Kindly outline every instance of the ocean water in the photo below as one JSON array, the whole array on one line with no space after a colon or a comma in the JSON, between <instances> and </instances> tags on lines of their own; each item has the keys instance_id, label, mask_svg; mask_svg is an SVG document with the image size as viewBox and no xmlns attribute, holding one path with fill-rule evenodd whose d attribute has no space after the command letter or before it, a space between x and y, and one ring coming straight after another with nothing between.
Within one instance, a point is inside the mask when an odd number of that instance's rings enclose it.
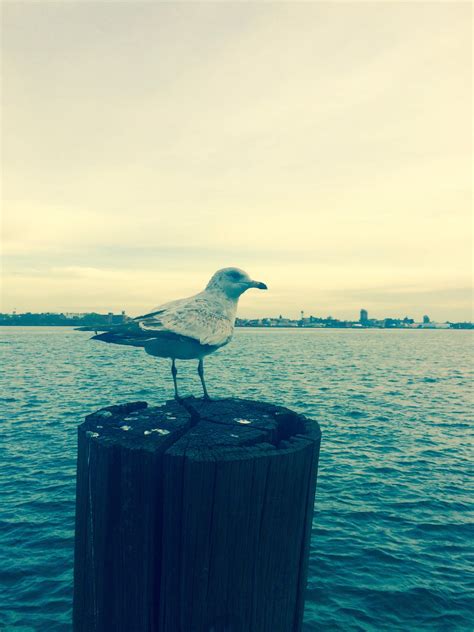
<instances>
[{"instance_id":1,"label":"ocean water","mask_svg":"<svg viewBox=\"0 0 474 632\"><path fill-rule=\"evenodd\" d=\"M256 330L238 330L231 344L206 360L208 390L216 396L236 395L283 404L318 420L323 432L312 539L304 630L308 631L470 631L474 629L472 522L474 496L470 440L473 391L473 335L468 331L341 330ZM76 427L86 415L101 406L141 399L157 404L172 396L172 383L168 363L148 356L139 349L119 347L88 341L89 335L66 328L1 328L0 515L0 631L5 632L65 632L70 630L72 581L76 441ZM181 394L200 394L200 386L193 362L178 364Z\"/></svg>"}]
</instances>

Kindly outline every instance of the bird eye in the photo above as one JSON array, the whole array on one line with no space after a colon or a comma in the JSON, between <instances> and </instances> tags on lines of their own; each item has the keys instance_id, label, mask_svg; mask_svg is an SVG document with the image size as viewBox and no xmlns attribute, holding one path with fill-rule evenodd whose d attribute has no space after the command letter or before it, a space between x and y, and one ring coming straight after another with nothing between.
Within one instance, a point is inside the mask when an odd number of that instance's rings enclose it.
<instances>
[{"instance_id":1,"label":"bird eye","mask_svg":"<svg viewBox=\"0 0 474 632\"><path fill-rule=\"evenodd\" d=\"M227 275L231 281L240 281L242 278L242 274L241 276L240 272L228 272Z\"/></svg>"}]
</instances>

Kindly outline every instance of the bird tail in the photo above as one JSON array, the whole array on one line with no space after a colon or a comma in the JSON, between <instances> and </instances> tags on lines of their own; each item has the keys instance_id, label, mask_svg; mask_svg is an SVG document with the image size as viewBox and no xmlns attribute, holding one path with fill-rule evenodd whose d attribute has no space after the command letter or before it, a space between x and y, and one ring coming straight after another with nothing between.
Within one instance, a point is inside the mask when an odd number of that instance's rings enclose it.
<instances>
[{"instance_id":1,"label":"bird tail","mask_svg":"<svg viewBox=\"0 0 474 632\"><path fill-rule=\"evenodd\" d=\"M98 340L103 342L136 347L143 347L145 343L149 336L144 337L132 336L116 332L103 332L105 333L98 334L92 337L91 340Z\"/></svg>"},{"instance_id":2,"label":"bird tail","mask_svg":"<svg viewBox=\"0 0 474 632\"><path fill-rule=\"evenodd\" d=\"M97 340L108 343L130 346L143 347L145 343L150 337L150 333L141 330L137 323L128 323L126 324L105 326L101 327L87 327L77 328L81 331L95 331L95 335L90 340ZM100 331L103 333L98 333Z\"/></svg>"}]
</instances>

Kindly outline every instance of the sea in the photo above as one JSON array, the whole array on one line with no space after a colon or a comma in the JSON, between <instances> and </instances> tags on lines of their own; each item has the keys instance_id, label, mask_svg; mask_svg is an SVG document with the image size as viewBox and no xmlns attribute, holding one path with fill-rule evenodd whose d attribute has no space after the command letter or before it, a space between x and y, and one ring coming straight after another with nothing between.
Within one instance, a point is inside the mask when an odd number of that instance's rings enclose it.
<instances>
[{"instance_id":1,"label":"sea","mask_svg":"<svg viewBox=\"0 0 474 632\"><path fill-rule=\"evenodd\" d=\"M206 378L210 394L216 397L237 396L285 405L319 422L323 433L312 533L304 631L444 631L474 631L473 519L474 481L472 467L473 335L470 331L420 330L238 329L231 344L206 359ZM71 630L76 447L76 429L87 414L107 405L143 399L156 406L173 395L169 362L148 356L140 349L114 346L88 340L91 334L58 327L3 327L1 332L0 506L0 631L5 632L67 632ZM178 378L182 394L201 394L195 362L180 362Z\"/></svg>"}]
</instances>

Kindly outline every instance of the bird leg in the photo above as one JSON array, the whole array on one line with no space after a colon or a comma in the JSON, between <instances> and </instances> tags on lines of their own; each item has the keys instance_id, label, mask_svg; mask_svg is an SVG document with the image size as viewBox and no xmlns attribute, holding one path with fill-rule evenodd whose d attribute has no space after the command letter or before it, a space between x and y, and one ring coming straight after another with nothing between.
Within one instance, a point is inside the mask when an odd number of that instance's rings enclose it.
<instances>
[{"instance_id":1,"label":"bird leg","mask_svg":"<svg viewBox=\"0 0 474 632\"><path fill-rule=\"evenodd\" d=\"M201 382L203 389L204 395L204 399L209 400L210 398L205 384L204 377L204 370L203 361L204 360L200 359L198 365L198 372Z\"/></svg>"},{"instance_id":2,"label":"bird leg","mask_svg":"<svg viewBox=\"0 0 474 632\"><path fill-rule=\"evenodd\" d=\"M177 380L177 370L175 362L175 361L174 357L172 360L172 364L171 369L173 379L175 395L175 398L178 402L181 399L178 393Z\"/></svg>"}]
</instances>

